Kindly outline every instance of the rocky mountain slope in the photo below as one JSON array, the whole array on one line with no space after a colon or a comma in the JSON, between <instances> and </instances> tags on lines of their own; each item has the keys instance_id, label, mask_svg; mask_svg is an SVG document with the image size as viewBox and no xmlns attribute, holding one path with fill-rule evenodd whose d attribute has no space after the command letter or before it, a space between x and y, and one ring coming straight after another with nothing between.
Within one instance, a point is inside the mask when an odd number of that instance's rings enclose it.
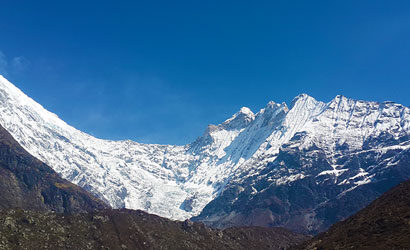
<instances>
[{"instance_id":1,"label":"rocky mountain slope","mask_svg":"<svg viewBox=\"0 0 410 250\"><path fill-rule=\"evenodd\" d=\"M20 146L6 130L0 126L0 209L20 208L40 211L71 212L84 212L89 210L109 208L108 206L98 199L81 188L63 179L51 168L32 156Z\"/></svg>"},{"instance_id":2,"label":"rocky mountain slope","mask_svg":"<svg viewBox=\"0 0 410 250\"><path fill-rule=\"evenodd\" d=\"M402 183L390 190L374 201L364 209L344 221L334 224L328 231L317 236L299 247L299 249L410 249L410 181Z\"/></svg>"},{"instance_id":3,"label":"rocky mountain slope","mask_svg":"<svg viewBox=\"0 0 410 250\"><path fill-rule=\"evenodd\" d=\"M254 227L232 228L224 230L211 229L201 224L188 221L182 222L176 222L140 211L124 210L110 210L94 211L89 213L67 214L62 214L16 210L0 211L0 249L7 249L191 249L284 249L304 241L309 237L296 234L280 228L264 228Z\"/></svg>"},{"instance_id":4,"label":"rocky mountain slope","mask_svg":"<svg viewBox=\"0 0 410 250\"><path fill-rule=\"evenodd\" d=\"M142 144L130 141L108 141L95 138L71 127L28 97L4 78L0 77L0 122L27 151L54 168L61 176L93 193L113 206L139 209L170 218L182 220L194 216L213 226L222 227L233 225L256 225L285 226L294 230L314 233L325 229L331 224L350 215L366 205L389 187L409 178L408 158L410 145L410 109L399 104L389 102L379 103L354 100L339 96L326 104L306 95L297 96L290 106L272 102L255 114L247 108L243 108L222 124L209 126L203 135L194 142L184 146Z\"/></svg>"}]
</instances>

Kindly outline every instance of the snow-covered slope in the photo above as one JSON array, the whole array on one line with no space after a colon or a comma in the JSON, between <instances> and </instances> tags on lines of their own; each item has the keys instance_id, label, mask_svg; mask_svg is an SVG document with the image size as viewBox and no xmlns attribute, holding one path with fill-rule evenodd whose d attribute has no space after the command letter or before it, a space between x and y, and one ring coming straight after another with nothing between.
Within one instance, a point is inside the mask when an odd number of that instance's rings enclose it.
<instances>
[{"instance_id":1,"label":"snow-covered slope","mask_svg":"<svg viewBox=\"0 0 410 250\"><path fill-rule=\"evenodd\" d=\"M281 121L267 137L250 159L243 164L224 188L223 192L206 206L196 219L217 227L225 227L239 225L282 226L292 230L307 233L316 233L326 229L330 225L351 215L367 205L385 191L404 180L410 179L410 109L401 105L390 102L378 103L352 100L342 96L338 96L327 104L316 101L310 97L303 95L296 98L285 118L273 121ZM263 131L263 126L258 126L258 131ZM257 115L255 122L259 120Z\"/></svg>"},{"instance_id":2,"label":"snow-covered slope","mask_svg":"<svg viewBox=\"0 0 410 250\"><path fill-rule=\"evenodd\" d=\"M217 190L221 188L233 170L229 161L218 162L226 154L224 150L234 139L254 118L253 114L248 108L243 108L231 118L219 126L210 126L202 137L192 144L184 146L156 145L141 144L133 141L112 141L98 139L73 128L28 97L3 77L0 75L0 122L26 150L52 167L65 178L83 187L97 195L114 207L125 207L135 209L140 209L166 217L177 219L185 219L199 213L204 206L215 197Z\"/></svg>"},{"instance_id":3,"label":"snow-covered slope","mask_svg":"<svg viewBox=\"0 0 410 250\"><path fill-rule=\"evenodd\" d=\"M357 101L338 96L329 103L324 103L304 94L296 97L290 107L283 103L270 102L256 114L247 108L243 108L219 126L209 125L204 134L193 143L183 146L144 144L131 141L112 141L98 139L73 128L28 97L4 78L0 76L0 122L26 150L52 167L66 179L94 193L114 207L124 207L143 210L173 219L185 219L199 214L206 205L220 195L227 185L240 177L256 175L270 163L276 159L282 147L298 137L303 137L295 147L302 148L310 148L313 144L323 149L328 156L332 169L324 171L321 175L340 175L344 170L338 164L334 149L343 145L348 145L347 153L362 148L367 139L386 133L395 138L401 138L410 131L410 109L398 104ZM274 179L275 183L288 183L306 177L302 171L286 172ZM346 180L341 180L337 183L343 186L343 181L358 185L371 181L371 176L365 171L355 178ZM403 142L385 146L408 147L408 143Z\"/></svg>"}]
</instances>

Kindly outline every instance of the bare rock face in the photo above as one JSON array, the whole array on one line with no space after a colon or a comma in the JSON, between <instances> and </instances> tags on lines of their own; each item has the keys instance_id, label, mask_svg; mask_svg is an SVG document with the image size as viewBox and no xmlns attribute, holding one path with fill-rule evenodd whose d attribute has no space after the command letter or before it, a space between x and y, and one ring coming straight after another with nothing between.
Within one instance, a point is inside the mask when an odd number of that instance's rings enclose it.
<instances>
[{"instance_id":1,"label":"bare rock face","mask_svg":"<svg viewBox=\"0 0 410 250\"><path fill-rule=\"evenodd\" d=\"M232 228L224 230L211 229L200 223L187 222L176 222L140 211L124 210L106 210L75 214L61 214L46 212L38 212L19 210L11 210L0 212L0 249L7 249L191 249L284 249L302 242L309 237L296 234L281 228L266 228L252 227Z\"/></svg>"},{"instance_id":2,"label":"bare rock face","mask_svg":"<svg viewBox=\"0 0 410 250\"><path fill-rule=\"evenodd\" d=\"M410 180L402 183L385 193L365 208L349 218L334 225L326 232L319 235L299 246L295 249L307 249L311 250L316 249L409 249L410 245Z\"/></svg>"},{"instance_id":3,"label":"bare rock face","mask_svg":"<svg viewBox=\"0 0 410 250\"><path fill-rule=\"evenodd\" d=\"M53 170L45 164L32 156L18 144L8 132L4 128L0 126L0 209L19 208L44 211L67 212L84 212L89 210L106 208L109 206L81 188L63 179Z\"/></svg>"}]
</instances>

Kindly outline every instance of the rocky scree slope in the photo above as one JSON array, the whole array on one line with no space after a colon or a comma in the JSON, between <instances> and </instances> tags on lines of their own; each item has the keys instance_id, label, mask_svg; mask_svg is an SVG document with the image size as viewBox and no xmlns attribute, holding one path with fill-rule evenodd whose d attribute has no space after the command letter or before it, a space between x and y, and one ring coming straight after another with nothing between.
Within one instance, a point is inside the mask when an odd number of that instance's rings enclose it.
<instances>
[{"instance_id":1,"label":"rocky scree slope","mask_svg":"<svg viewBox=\"0 0 410 250\"><path fill-rule=\"evenodd\" d=\"M0 249L7 249L191 249L284 249L304 241L309 237L290 232L281 228L266 228L252 227L232 228L224 230L211 229L200 223L194 223L190 221L178 222L163 218L140 211L121 209L123 210L104 210L75 214L59 214L47 212L38 212L19 210L0 211Z\"/></svg>"},{"instance_id":2,"label":"rocky scree slope","mask_svg":"<svg viewBox=\"0 0 410 250\"><path fill-rule=\"evenodd\" d=\"M334 225L326 232L322 233L298 247L297 249L392 249L410 249L410 181L406 181L393 188L374 201L364 209L347 219Z\"/></svg>"},{"instance_id":3,"label":"rocky scree slope","mask_svg":"<svg viewBox=\"0 0 410 250\"><path fill-rule=\"evenodd\" d=\"M194 216L208 224L219 227L234 225L254 225L283 226L305 232L314 233L325 229L331 224L359 210L391 186L409 177L407 164L409 149L410 109L401 105L390 102L379 103L354 100L339 96L328 103L320 102L305 94L296 97L290 106L272 102L255 114L247 108L243 108L220 125L210 125L202 136L192 143L182 146L145 144L129 141L112 141L97 139L71 127L28 97L4 78L0 77L0 122L26 150L51 166L64 178L90 191L113 206L139 209L170 218L182 220Z\"/></svg>"},{"instance_id":4,"label":"rocky scree slope","mask_svg":"<svg viewBox=\"0 0 410 250\"><path fill-rule=\"evenodd\" d=\"M51 211L64 213L75 212L83 212L95 209L100 209L109 208L106 204L81 188L63 179L52 169L37 159L32 156L20 146L4 128L0 126L0 209L20 208L25 209L41 211Z\"/></svg>"}]
</instances>

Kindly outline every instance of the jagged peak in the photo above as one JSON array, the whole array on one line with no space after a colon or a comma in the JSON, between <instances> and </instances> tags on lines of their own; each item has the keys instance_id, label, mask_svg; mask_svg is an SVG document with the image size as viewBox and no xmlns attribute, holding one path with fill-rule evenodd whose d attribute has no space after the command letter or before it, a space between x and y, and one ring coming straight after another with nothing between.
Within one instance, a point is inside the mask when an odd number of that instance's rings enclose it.
<instances>
[{"instance_id":1,"label":"jagged peak","mask_svg":"<svg viewBox=\"0 0 410 250\"><path fill-rule=\"evenodd\" d=\"M273 101L269 101L266 106L266 108L275 107L275 106L279 105L279 104Z\"/></svg>"},{"instance_id":2,"label":"jagged peak","mask_svg":"<svg viewBox=\"0 0 410 250\"><path fill-rule=\"evenodd\" d=\"M254 113L247 107L242 107L237 113L237 114L240 113L245 114L250 116L254 116Z\"/></svg>"},{"instance_id":3,"label":"jagged peak","mask_svg":"<svg viewBox=\"0 0 410 250\"><path fill-rule=\"evenodd\" d=\"M369 101L361 99L357 99L344 96L339 94L340 95L336 95L328 104L329 105L334 105L345 102L350 102L367 103L373 105L392 106L394 106L404 108L408 108L408 107L402 104L392 101L381 101L383 102L377 101Z\"/></svg>"},{"instance_id":4,"label":"jagged peak","mask_svg":"<svg viewBox=\"0 0 410 250\"><path fill-rule=\"evenodd\" d=\"M287 113L288 108L286 103L285 102L279 103L277 103L273 101L269 101L266 106L262 109L261 109L259 113L261 114L264 113L277 110L280 109L284 109Z\"/></svg>"},{"instance_id":5,"label":"jagged peak","mask_svg":"<svg viewBox=\"0 0 410 250\"><path fill-rule=\"evenodd\" d=\"M246 107L242 107L241 109L230 118L225 121L220 125L225 129L240 129L245 127L251 122L255 119L255 115L250 109Z\"/></svg>"},{"instance_id":6,"label":"jagged peak","mask_svg":"<svg viewBox=\"0 0 410 250\"><path fill-rule=\"evenodd\" d=\"M300 94L293 99L302 99L307 98L312 96L309 96L309 95L305 93L302 93Z\"/></svg>"},{"instance_id":7,"label":"jagged peak","mask_svg":"<svg viewBox=\"0 0 410 250\"><path fill-rule=\"evenodd\" d=\"M209 124L206 129L204 134L205 136L210 134L213 132L221 130L230 130L241 129L245 127L255 119L255 114L247 107L242 107L239 111L235 113L232 117L224 121L222 124L218 125Z\"/></svg>"},{"instance_id":8,"label":"jagged peak","mask_svg":"<svg viewBox=\"0 0 410 250\"><path fill-rule=\"evenodd\" d=\"M348 105L354 105L352 104L358 100L356 100L339 94L337 95L326 105L330 108L335 108L341 105L351 103ZM358 101L361 102L368 102L366 101Z\"/></svg>"},{"instance_id":9,"label":"jagged peak","mask_svg":"<svg viewBox=\"0 0 410 250\"><path fill-rule=\"evenodd\" d=\"M307 102L308 101L312 101L316 102L317 100L309 95L304 93L300 94L293 99L291 103L291 109L297 105L299 103Z\"/></svg>"},{"instance_id":10,"label":"jagged peak","mask_svg":"<svg viewBox=\"0 0 410 250\"><path fill-rule=\"evenodd\" d=\"M254 119L255 114L247 107L243 107L237 112L229 119L227 121L233 120L239 118L237 117L242 117L246 119Z\"/></svg>"},{"instance_id":11,"label":"jagged peak","mask_svg":"<svg viewBox=\"0 0 410 250\"><path fill-rule=\"evenodd\" d=\"M380 102L374 101L365 100L352 98L339 94L335 96L329 103L335 103L349 101L357 102L370 103L381 104ZM395 103L390 101L389 101L385 101L381 103Z\"/></svg>"},{"instance_id":12,"label":"jagged peak","mask_svg":"<svg viewBox=\"0 0 410 250\"><path fill-rule=\"evenodd\" d=\"M337 95L333 98L331 102L333 101L334 102L338 102L348 100L354 100L352 99L347 97L340 94Z\"/></svg>"}]
</instances>

